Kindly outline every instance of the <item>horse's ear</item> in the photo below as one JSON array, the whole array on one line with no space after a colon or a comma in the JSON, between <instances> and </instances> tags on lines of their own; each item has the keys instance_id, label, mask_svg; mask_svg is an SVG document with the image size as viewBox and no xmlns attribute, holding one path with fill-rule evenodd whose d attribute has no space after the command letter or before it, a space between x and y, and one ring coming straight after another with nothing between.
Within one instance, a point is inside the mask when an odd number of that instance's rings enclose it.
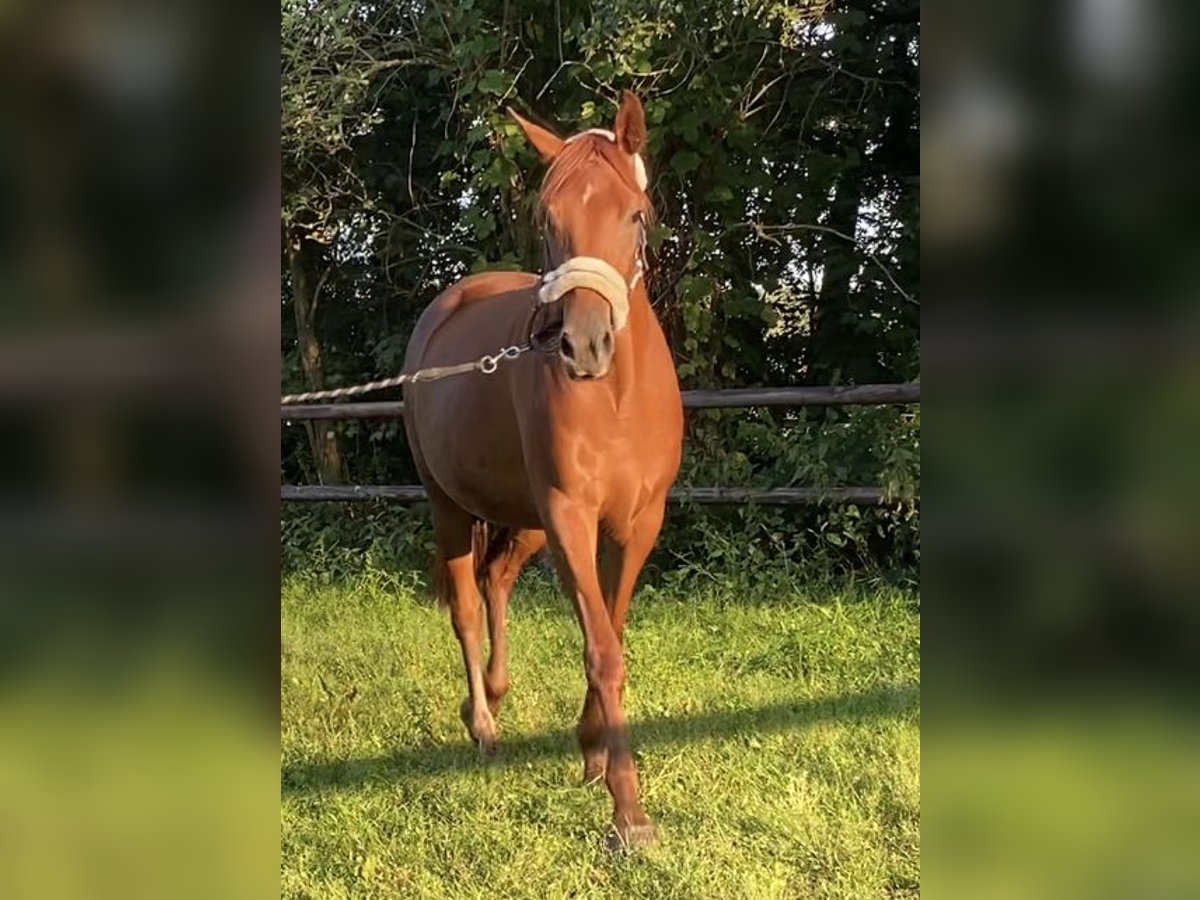
<instances>
[{"instance_id":1,"label":"horse's ear","mask_svg":"<svg viewBox=\"0 0 1200 900\"><path fill-rule=\"evenodd\" d=\"M645 114L642 104L635 94L625 89L622 96L622 101L615 121L614 132L618 146L628 154L637 154L642 148L645 142L646 134Z\"/></svg>"},{"instance_id":2,"label":"horse's ear","mask_svg":"<svg viewBox=\"0 0 1200 900\"><path fill-rule=\"evenodd\" d=\"M547 162L552 161L562 149L565 144L563 140L548 130L525 119L509 107L507 111L509 115L523 131L527 139Z\"/></svg>"}]
</instances>

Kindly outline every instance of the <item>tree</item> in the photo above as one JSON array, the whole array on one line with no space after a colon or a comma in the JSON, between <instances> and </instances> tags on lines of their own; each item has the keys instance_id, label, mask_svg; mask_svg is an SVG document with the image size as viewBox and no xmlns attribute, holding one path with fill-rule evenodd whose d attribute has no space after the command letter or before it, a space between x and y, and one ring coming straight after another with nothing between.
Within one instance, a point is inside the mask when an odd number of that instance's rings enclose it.
<instances>
[{"instance_id":1,"label":"tree","mask_svg":"<svg viewBox=\"0 0 1200 900\"><path fill-rule=\"evenodd\" d=\"M919 7L915 0L748 0L744 3L624 0L598 5L569 1L469 0L396 4L286 0L283 5L283 224L289 256L283 287L285 384L351 383L398 371L409 332L421 310L441 288L472 269L541 267L540 247L531 216L542 166L503 112L507 104L565 133L610 124L619 90L630 87L642 97L650 126L647 160L659 222L652 239L651 293L670 339L685 387L907 380L919 375L918 232ZM774 472L783 428L795 446L797 418L748 412L740 418L697 416L690 425L692 463L729 479L746 475L733 453L746 455L750 472ZM343 423L335 426L349 474L355 481L406 481L413 473L394 424ZM324 479L335 466L332 445L304 442L291 430L285 436L285 471L314 467ZM855 418L863 471L885 467L881 446L894 444ZM766 429L750 438L732 434L749 420Z\"/></svg>"}]
</instances>

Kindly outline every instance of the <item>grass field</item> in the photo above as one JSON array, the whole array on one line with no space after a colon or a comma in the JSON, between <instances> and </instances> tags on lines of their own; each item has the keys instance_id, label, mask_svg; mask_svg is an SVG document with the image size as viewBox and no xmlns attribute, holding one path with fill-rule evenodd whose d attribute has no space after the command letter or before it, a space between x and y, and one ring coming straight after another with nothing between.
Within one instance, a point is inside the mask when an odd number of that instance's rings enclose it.
<instances>
[{"instance_id":1,"label":"grass field","mask_svg":"<svg viewBox=\"0 0 1200 900\"><path fill-rule=\"evenodd\" d=\"M572 730L583 696L581 640L569 607L548 582L535 573L517 586L510 624L512 689L500 716L501 748L496 760L483 761L457 718L464 687L459 652L447 618L414 584L371 575L332 585L294 577L285 580L282 601L282 887L284 897L614 898L888 898L919 896L919 610L914 594L891 588L791 588L739 597L717 587L690 592L642 589L634 602L626 637L630 676L626 697L647 811L661 826L661 843L639 854L612 854L604 848L611 803L602 786L584 787Z\"/></svg>"}]
</instances>

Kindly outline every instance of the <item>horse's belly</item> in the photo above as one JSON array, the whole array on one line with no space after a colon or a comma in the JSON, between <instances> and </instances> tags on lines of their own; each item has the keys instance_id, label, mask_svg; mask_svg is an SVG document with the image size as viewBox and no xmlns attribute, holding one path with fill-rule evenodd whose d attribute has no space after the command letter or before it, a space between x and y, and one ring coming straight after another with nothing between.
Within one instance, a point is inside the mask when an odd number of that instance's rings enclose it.
<instances>
[{"instance_id":1,"label":"horse's belly","mask_svg":"<svg viewBox=\"0 0 1200 900\"><path fill-rule=\"evenodd\" d=\"M540 528L541 524L527 482L502 479L471 469L459 468L447 474L445 481L438 480L440 484L456 503L476 517L499 524L522 528Z\"/></svg>"},{"instance_id":2,"label":"horse's belly","mask_svg":"<svg viewBox=\"0 0 1200 900\"><path fill-rule=\"evenodd\" d=\"M414 424L425 466L439 488L463 509L478 517L497 523L519 527L540 527L531 495L517 427L513 416L503 412L502 397L493 392L481 396L461 385L440 390L430 385L423 386Z\"/></svg>"}]
</instances>

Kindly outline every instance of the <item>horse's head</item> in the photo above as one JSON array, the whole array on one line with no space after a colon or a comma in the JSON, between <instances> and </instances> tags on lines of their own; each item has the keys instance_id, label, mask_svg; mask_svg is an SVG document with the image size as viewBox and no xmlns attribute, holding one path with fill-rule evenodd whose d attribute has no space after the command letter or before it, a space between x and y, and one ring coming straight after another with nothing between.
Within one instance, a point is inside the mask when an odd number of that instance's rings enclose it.
<instances>
[{"instance_id":1,"label":"horse's head","mask_svg":"<svg viewBox=\"0 0 1200 900\"><path fill-rule=\"evenodd\" d=\"M651 211L646 189L645 167L639 155L646 136L644 109L636 96L626 90L612 131L592 129L565 140L509 111L530 142L550 164L539 199L538 212L546 249L546 274L540 294L542 302L562 301L560 357L571 378L600 378L609 371L615 347L615 334L627 325L629 295L642 276L646 221Z\"/></svg>"}]
</instances>

